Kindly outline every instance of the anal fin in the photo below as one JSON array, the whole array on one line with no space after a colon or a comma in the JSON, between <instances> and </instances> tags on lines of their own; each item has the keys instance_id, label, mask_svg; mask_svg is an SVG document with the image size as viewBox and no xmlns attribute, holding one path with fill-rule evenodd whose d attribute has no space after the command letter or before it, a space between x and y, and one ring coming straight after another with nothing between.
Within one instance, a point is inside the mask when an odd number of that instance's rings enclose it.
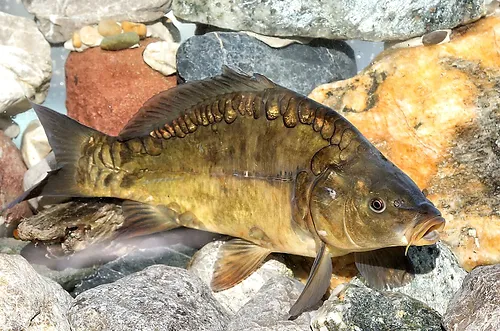
<instances>
[{"instance_id":1,"label":"anal fin","mask_svg":"<svg viewBox=\"0 0 500 331\"><path fill-rule=\"evenodd\" d=\"M269 249L257 245L242 239L232 239L224 244L220 249L219 254L214 273L212 278L211 285L212 290L218 292L230 288L244 280L254 272L271 252Z\"/></svg>"},{"instance_id":2,"label":"anal fin","mask_svg":"<svg viewBox=\"0 0 500 331\"><path fill-rule=\"evenodd\" d=\"M306 310L314 306L324 295L330 285L330 281L332 273L332 266L331 255L326 248L325 244L321 242L320 247L312 267L305 287L301 294L295 303L291 308L289 312L289 319L293 319Z\"/></svg>"},{"instance_id":3,"label":"anal fin","mask_svg":"<svg viewBox=\"0 0 500 331\"><path fill-rule=\"evenodd\" d=\"M122 205L125 220L121 228L117 229L117 236L124 238L130 238L170 230L182 226L177 223L177 213L165 206L160 205L156 206L129 200L125 200Z\"/></svg>"},{"instance_id":4,"label":"anal fin","mask_svg":"<svg viewBox=\"0 0 500 331\"><path fill-rule=\"evenodd\" d=\"M389 247L373 251L359 253L355 253L355 262L359 271L370 287L377 289L385 289L402 286L407 284L413 279L414 275L410 273L411 267L408 259L405 255L405 247Z\"/></svg>"}]
</instances>

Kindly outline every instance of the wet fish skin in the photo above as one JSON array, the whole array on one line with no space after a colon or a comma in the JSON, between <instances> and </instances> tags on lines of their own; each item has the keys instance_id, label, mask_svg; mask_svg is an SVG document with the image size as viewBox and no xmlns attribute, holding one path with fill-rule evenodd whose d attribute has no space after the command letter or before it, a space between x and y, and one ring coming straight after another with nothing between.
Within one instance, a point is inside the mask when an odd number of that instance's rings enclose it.
<instances>
[{"instance_id":1,"label":"wet fish skin","mask_svg":"<svg viewBox=\"0 0 500 331\"><path fill-rule=\"evenodd\" d=\"M326 274L332 270L326 264L330 257L355 253L385 254L377 249L399 246L403 247L420 241L420 237L435 239L429 233L439 229L443 222L438 211L409 177L388 160L352 125L338 113L306 97L277 85L260 75L250 78L227 70L224 75L200 82L189 83L161 93L146 102L118 137L110 137L76 123L68 118L39 106L35 106L61 169L44 182L44 187L31 191L41 195L101 196L122 198L128 201L127 210L131 211L124 226L128 235L148 233L183 226L225 234L244 239L228 245L218 264L212 285L219 291L247 277L270 252L278 252L317 257L304 293L293 308L291 315L296 315L319 300L324 293ZM364 276L369 277L370 261L377 260L366 254L362 260ZM384 207L382 211L373 210L373 200ZM379 281L385 275L379 268L375 274ZM392 282L388 277L379 283ZM23 199L34 195L28 192Z\"/></svg>"}]
</instances>

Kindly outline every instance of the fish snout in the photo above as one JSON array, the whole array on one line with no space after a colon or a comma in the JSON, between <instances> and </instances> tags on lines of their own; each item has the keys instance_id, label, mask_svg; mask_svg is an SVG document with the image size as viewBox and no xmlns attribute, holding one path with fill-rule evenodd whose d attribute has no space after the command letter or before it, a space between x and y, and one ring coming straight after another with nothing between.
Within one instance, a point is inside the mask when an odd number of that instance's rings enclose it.
<instances>
[{"instance_id":1,"label":"fish snout","mask_svg":"<svg viewBox=\"0 0 500 331\"><path fill-rule=\"evenodd\" d=\"M407 238L410 245L422 246L423 245L430 245L436 243L439 239L439 231L443 229L446 223L445 219L441 216L441 212L431 203L426 202L419 205L419 210L420 214L415 225Z\"/></svg>"}]
</instances>

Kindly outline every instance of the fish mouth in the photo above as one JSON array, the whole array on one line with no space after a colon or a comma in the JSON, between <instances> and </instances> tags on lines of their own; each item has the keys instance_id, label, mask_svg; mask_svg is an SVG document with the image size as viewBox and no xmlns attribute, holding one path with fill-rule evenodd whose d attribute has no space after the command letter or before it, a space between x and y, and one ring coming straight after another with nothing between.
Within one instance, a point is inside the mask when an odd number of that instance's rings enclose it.
<instances>
[{"instance_id":1,"label":"fish mouth","mask_svg":"<svg viewBox=\"0 0 500 331\"><path fill-rule=\"evenodd\" d=\"M414 245L416 246L431 245L435 243L439 240L439 231L443 229L445 225L445 219L439 215L438 216L434 215L434 216L429 217L419 220L416 226L409 231L409 235L405 235L407 239L408 243L406 249L407 253L409 246Z\"/></svg>"}]
</instances>

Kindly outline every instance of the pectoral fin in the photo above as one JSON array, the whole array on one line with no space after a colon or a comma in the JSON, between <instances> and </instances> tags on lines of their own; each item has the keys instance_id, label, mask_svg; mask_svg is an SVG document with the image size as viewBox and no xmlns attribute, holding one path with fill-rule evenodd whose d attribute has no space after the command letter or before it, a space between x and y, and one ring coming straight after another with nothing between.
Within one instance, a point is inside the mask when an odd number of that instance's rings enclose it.
<instances>
[{"instance_id":1,"label":"pectoral fin","mask_svg":"<svg viewBox=\"0 0 500 331\"><path fill-rule=\"evenodd\" d=\"M124 238L130 238L164 231L176 228L181 226L177 222L177 214L171 209L162 205L156 206L128 200L124 200L122 207L125 220L121 228L117 229L117 236Z\"/></svg>"},{"instance_id":2,"label":"pectoral fin","mask_svg":"<svg viewBox=\"0 0 500 331\"><path fill-rule=\"evenodd\" d=\"M271 252L269 249L262 247L241 239L232 239L224 244L220 249L218 258L212 280L211 287L213 291L221 291L232 287L245 279L249 276L261 265L264 260Z\"/></svg>"},{"instance_id":3,"label":"pectoral fin","mask_svg":"<svg viewBox=\"0 0 500 331\"><path fill-rule=\"evenodd\" d=\"M413 274L410 273L411 267L408 259L405 255L405 247L390 247L373 251L359 253L355 253L355 262L357 267L361 274L366 280L369 286L378 289L384 289L402 286L408 284L413 278Z\"/></svg>"},{"instance_id":4,"label":"pectoral fin","mask_svg":"<svg viewBox=\"0 0 500 331\"><path fill-rule=\"evenodd\" d=\"M312 267L310 274L304 289L295 303L291 308L289 312L289 319L294 319L304 311L312 307L321 299L326 292L329 286L332 273L332 266L331 255L327 250L324 243L321 243L321 245Z\"/></svg>"}]
</instances>

